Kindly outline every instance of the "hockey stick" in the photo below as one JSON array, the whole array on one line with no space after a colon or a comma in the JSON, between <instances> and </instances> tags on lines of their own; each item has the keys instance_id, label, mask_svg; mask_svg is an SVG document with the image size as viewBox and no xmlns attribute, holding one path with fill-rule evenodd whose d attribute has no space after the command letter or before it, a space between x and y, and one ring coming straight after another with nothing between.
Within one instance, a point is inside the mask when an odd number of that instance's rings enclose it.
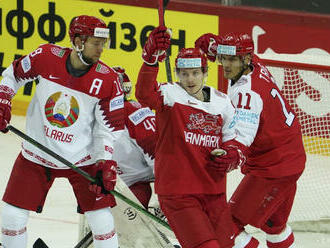
<instances>
[{"instance_id":1,"label":"hockey stick","mask_svg":"<svg viewBox=\"0 0 330 248\"><path fill-rule=\"evenodd\" d=\"M159 0L158 9L159 21L159 25L165 25L165 18L164 20L165 9L167 5L169 2L169 0ZM172 83L173 80L172 79L171 68L170 63L169 56L168 56L170 48L169 48L166 53L167 53L165 61L165 66L166 70L167 80L169 83Z\"/></svg>"},{"instance_id":2,"label":"hockey stick","mask_svg":"<svg viewBox=\"0 0 330 248\"><path fill-rule=\"evenodd\" d=\"M57 154L35 140L14 127L15 126L9 125L8 124L7 128L14 133L38 148L49 155L61 162L72 169L73 170L87 179L91 182L95 183L96 179L86 172L82 170L61 156ZM170 226L164 221L153 214L146 210L138 204L128 198L120 193L114 190L106 192L112 194L144 214L149 217L153 220L170 230L171 230Z\"/></svg>"},{"instance_id":3,"label":"hockey stick","mask_svg":"<svg viewBox=\"0 0 330 248\"><path fill-rule=\"evenodd\" d=\"M139 213L124 202L120 200L115 208L111 211L115 221L116 225L116 231L120 238L119 243L121 247L134 247L138 243L142 247L174 248L169 240L164 233L160 233L156 224L149 218ZM90 229L87 224L85 217L80 217L80 225L84 228L81 228L80 233L80 243L74 248L86 248L89 246L88 242L92 240L92 237L88 238L90 234ZM118 176L116 184L116 190L121 193L128 197L136 202L140 202L138 200L131 190L127 186L123 180ZM172 233L170 234L173 238Z\"/></svg>"},{"instance_id":4,"label":"hockey stick","mask_svg":"<svg viewBox=\"0 0 330 248\"><path fill-rule=\"evenodd\" d=\"M93 237L91 236L93 236L91 231L89 231L79 242L74 248L88 248L93 242Z\"/></svg>"}]
</instances>

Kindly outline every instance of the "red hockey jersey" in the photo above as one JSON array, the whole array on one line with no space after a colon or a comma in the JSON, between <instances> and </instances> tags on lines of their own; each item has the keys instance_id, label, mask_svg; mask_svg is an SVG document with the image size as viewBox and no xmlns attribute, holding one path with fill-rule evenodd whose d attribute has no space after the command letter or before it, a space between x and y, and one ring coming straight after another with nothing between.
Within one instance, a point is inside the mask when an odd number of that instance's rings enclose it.
<instances>
[{"instance_id":1,"label":"red hockey jersey","mask_svg":"<svg viewBox=\"0 0 330 248\"><path fill-rule=\"evenodd\" d=\"M114 144L114 150L113 159L117 162L119 171L118 173L125 183L129 186L140 181L154 181L154 160L156 141L155 115L150 108L142 105L135 101L125 101L124 107L125 117L125 129L119 140Z\"/></svg>"},{"instance_id":2,"label":"red hockey jersey","mask_svg":"<svg viewBox=\"0 0 330 248\"><path fill-rule=\"evenodd\" d=\"M155 156L155 187L156 193L165 195L182 194L216 194L225 192L225 178L216 183L206 171L205 166L212 150L220 146L224 142L235 138L235 129L230 127L234 114L234 108L228 96L210 87L205 87L210 93L210 102L202 102L190 95L177 83L171 84L157 84L156 79L158 72L158 67L152 67L144 64L139 73L136 89L136 96L139 101L146 104L151 108L156 110L156 122L157 142Z\"/></svg>"},{"instance_id":3,"label":"red hockey jersey","mask_svg":"<svg viewBox=\"0 0 330 248\"><path fill-rule=\"evenodd\" d=\"M247 75L243 75L233 86L229 79L228 91L228 95L236 108L236 112L233 125L234 124L237 131L237 140L247 146L249 146L248 159L242 170L243 173L250 173L257 176L276 178L301 173L304 169L306 157L302 140L301 128L297 117L288 103L284 98L270 73L265 66L260 63L259 59L255 56L253 64L253 71Z\"/></svg>"}]
</instances>

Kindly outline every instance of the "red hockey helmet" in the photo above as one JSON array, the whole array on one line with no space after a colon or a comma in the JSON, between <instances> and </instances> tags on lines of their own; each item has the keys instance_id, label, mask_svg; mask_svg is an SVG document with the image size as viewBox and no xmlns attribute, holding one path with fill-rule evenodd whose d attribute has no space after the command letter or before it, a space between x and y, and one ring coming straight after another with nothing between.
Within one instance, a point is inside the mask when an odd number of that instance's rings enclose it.
<instances>
[{"instance_id":1,"label":"red hockey helmet","mask_svg":"<svg viewBox=\"0 0 330 248\"><path fill-rule=\"evenodd\" d=\"M207 72L207 59L206 55L203 51L198 48L182 48L177 56L177 57L175 61L175 65L177 69L186 68L200 68L200 66L203 70L203 72Z\"/></svg>"},{"instance_id":2,"label":"red hockey helmet","mask_svg":"<svg viewBox=\"0 0 330 248\"><path fill-rule=\"evenodd\" d=\"M217 50L217 54L220 55L240 55L253 54L254 48L254 44L252 39L251 36L245 33L234 33L234 32L226 35L222 37L222 39L221 44L218 45Z\"/></svg>"},{"instance_id":3,"label":"red hockey helmet","mask_svg":"<svg viewBox=\"0 0 330 248\"><path fill-rule=\"evenodd\" d=\"M78 35L83 36L91 36L105 38L109 38L109 30L106 25L104 21L98 18L92 16L82 15L74 18L70 24L69 30L69 34L71 42L73 43L74 38Z\"/></svg>"}]
</instances>

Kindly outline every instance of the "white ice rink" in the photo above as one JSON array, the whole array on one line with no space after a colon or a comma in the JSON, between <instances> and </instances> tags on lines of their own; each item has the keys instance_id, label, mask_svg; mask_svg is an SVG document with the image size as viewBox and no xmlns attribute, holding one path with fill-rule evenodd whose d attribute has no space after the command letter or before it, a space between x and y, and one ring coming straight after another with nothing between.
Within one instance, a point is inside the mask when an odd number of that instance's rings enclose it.
<instances>
[{"instance_id":1,"label":"white ice rink","mask_svg":"<svg viewBox=\"0 0 330 248\"><path fill-rule=\"evenodd\" d=\"M42 214L31 213L27 228L28 228L28 247L30 248L36 239L41 237L50 248L72 248L78 243L78 222L79 216L76 212L76 205L74 196L71 187L66 180L61 179L57 179L50 191L45 204L44 209ZM0 133L0 194L3 195L11 170L14 161L20 149L21 138L12 133L4 134ZM330 233L295 232L296 244L296 248L330 248ZM13 116L11 124L21 130L25 130L25 117ZM315 187L320 187L325 196L330 196L330 180L326 183L315 181ZM310 204L308 198L299 197L299 206L304 205L308 206ZM330 201L325 201L326 204L321 208L329 213L330 205ZM264 240L263 233L253 233L260 240ZM308 217L309 212L313 210L313 204L311 208L307 207L306 210L299 210L305 212ZM324 229L330 230L329 221ZM1 212L3 202L0 203L0 210ZM330 179L329 173L325 178ZM329 167L330 160L327 165Z\"/></svg>"}]
</instances>

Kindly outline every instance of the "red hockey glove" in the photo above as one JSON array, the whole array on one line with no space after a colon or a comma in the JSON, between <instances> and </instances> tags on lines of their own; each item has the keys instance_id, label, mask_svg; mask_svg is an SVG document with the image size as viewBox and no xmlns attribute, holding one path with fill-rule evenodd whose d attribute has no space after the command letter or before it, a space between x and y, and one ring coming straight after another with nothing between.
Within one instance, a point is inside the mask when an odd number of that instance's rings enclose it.
<instances>
[{"instance_id":1,"label":"red hockey glove","mask_svg":"<svg viewBox=\"0 0 330 248\"><path fill-rule=\"evenodd\" d=\"M4 133L8 132L8 128L7 130L6 128L9 123L11 119L11 99L9 95L3 92L0 92L0 131Z\"/></svg>"},{"instance_id":2,"label":"red hockey glove","mask_svg":"<svg viewBox=\"0 0 330 248\"><path fill-rule=\"evenodd\" d=\"M122 88L124 92L125 96L125 99L129 97L131 93L132 89L132 84L130 79L126 73L125 74L125 69L119 66L115 66L117 67L112 67L119 75L120 80L121 82Z\"/></svg>"},{"instance_id":3,"label":"red hockey glove","mask_svg":"<svg viewBox=\"0 0 330 248\"><path fill-rule=\"evenodd\" d=\"M102 195L103 194L108 194L109 192L110 191L114 189L116 182L117 173L116 172L117 164L115 161L111 160L102 160L100 161L99 161L94 165L96 173L96 181L95 183L91 183L89 187L89 190L93 192L98 196Z\"/></svg>"},{"instance_id":4,"label":"red hockey glove","mask_svg":"<svg viewBox=\"0 0 330 248\"><path fill-rule=\"evenodd\" d=\"M227 173L242 166L246 162L246 158L244 154L245 146L235 141L228 141L221 146L221 149L216 149L211 152L210 160L208 162L206 166L207 170L214 180L217 181L221 178Z\"/></svg>"},{"instance_id":5,"label":"red hockey glove","mask_svg":"<svg viewBox=\"0 0 330 248\"><path fill-rule=\"evenodd\" d=\"M146 42L143 49L142 58L146 64L151 65L164 61L166 57L166 50L169 48L170 44L171 35L167 28L164 26L160 26L156 28L150 33L150 34L147 41Z\"/></svg>"},{"instance_id":6,"label":"red hockey glove","mask_svg":"<svg viewBox=\"0 0 330 248\"><path fill-rule=\"evenodd\" d=\"M216 60L217 50L217 46L221 43L221 39L219 36L209 33L207 33L198 38L195 42L195 46L196 48L200 48L207 56L208 59L213 62Z\"/></svg>"}]
</instances>

